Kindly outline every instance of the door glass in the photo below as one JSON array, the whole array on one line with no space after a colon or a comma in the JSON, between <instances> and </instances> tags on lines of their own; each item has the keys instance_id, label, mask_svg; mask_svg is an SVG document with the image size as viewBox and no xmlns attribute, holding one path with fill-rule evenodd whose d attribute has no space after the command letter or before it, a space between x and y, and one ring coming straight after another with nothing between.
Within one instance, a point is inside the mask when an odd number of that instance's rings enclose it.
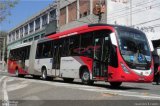
<instances>
[{"instance_id":1,"label":"door glass","mask_svg":"<svg viewBox=\"0 0 160 106\"><path fill-rule=\"evenodd\" d=\"M110 45L109 42L109 34L108 34L104 31L98 31L94 34L96 34L94 40L94 57L93 68L94 72L93 76L96 77L106 77L107 75L108 64L109 50Z\"/></svg>"},{"instance_id":2,"label":"door glass","mask_svg":"<svg viewBox=\"0 0 160 106\"><path fill-rule=\"evenodd\" d=\"M102 43L101 38L95 38L94 49L94 59L99 60L101 60L101 55L102 47Z\"/></svg>"}]
</instances>

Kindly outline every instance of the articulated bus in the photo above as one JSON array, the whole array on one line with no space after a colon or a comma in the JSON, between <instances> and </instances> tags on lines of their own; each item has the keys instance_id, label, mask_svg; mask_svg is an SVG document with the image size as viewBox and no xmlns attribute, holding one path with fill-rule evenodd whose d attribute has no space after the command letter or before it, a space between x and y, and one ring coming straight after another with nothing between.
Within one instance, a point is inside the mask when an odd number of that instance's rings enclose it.
<instances>
[{"instance_id":1,"label":"articulated bus","mask_svg":"<svg viewBox=\"0 0 160 106\"><path fill-rule=\"evenodd\" d=\"M98 24L90 24L92 25L87 25L65 31L56 34L50 35L42 39L35 41L31 43L27 43L20 45L16 47L11 50L8 62L8 69L9 73L16 74L17 76L32 75L37 78L48 79L52 79L55 77L63 78L63 80L67 82L71 82L75 79L81 79L84 84L93 84L94 81L104 81L109 82L112 86L116 87L120 86L124 82L138 82L147 83L152 82L153 78L153 71L154 69L153 64L153 60L151 54L150 46L145 34L138 30L132 28L121 26L116 25Z\"/></svg>"}]
</instances>

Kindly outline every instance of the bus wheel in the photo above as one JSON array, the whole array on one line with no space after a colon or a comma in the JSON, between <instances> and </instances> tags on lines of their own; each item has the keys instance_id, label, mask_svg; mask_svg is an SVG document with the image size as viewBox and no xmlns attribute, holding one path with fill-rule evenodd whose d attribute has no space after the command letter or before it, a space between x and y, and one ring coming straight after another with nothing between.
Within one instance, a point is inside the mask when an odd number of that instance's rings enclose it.
<instances>
[{"instance_id":1,"label":"bus wheel","mask_svg":"<svg viewBox=\"0 0 160 106\"><path fill-rule=\"evenodd\" d=\"M72 78L63 78L64 82L68 82L69 83L73 82L74 79Z\"/></svg>"},{"instance_id":2,"label":"bus wheel","mask_svg":"<svg viewBox=\"0 0 160 106\"><path fill-rule=\"evenodd\" d=\"M116 88L121 87L119 86L123 83L121 82L110 82L110 85L114 88Z\"/></svg>"},{"instance_id":3,"label":"bus wheel","mask_svg":"<svg viewBox=\"0 0 160 106\"><path fill-rule=\"evenodd\" d=\"M19 73L18 69L16 69L15 74L16 77L19 77Z\"/></svg>"},{"instance_id":4,"label":"bus wheel","mask_svg":"<svg viewBox=\"0 0 160 106\"><path fill-rule=\"evenodd\" d=\"M81 77L82 83L88 85L93 85L94 81L90 80L90 74L88 70L86 69L85 68L82 72Z\"/></svg>"},{"instance_id":5,"label":"bus wheel","mask_svg":"<svg viewBox=\"0 0 160 106\"><path fill-rule=\"evenodd\" d=\"M42 69L42 78L43 80L47 80L47 70L46 69Z\"/></svg>"},{"instance_id":6,"label":"bus wheel","mask_svg":"<svg viewBox=\"0 0 160 106\"><path fill-rule=\"evenodd\" d=\"M32 75L34 79L39 79L41 77L37 75Z\"/></svg>"},{"instance_id":7,"label":"bus wheel","mask_svg":"<svg viewBox=\"0 0 160 106\"><path fill-rule=\"evenodd\" d=\"M24 77L24 75L23 74L19 74L19 72L17 68L15 72L16 77Z\"/></svg>"}]
</instances>

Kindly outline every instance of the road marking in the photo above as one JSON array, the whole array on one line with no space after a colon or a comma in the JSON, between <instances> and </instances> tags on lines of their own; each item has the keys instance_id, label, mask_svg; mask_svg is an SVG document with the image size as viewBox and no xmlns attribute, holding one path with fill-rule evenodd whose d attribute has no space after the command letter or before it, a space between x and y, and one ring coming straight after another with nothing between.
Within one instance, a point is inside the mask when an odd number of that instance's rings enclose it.
<instances>
[{"instance_id":1,"label":"road marking","mask_svg":"<svg viewBox=\"0 0 160 106\"><path fill-rule=\"evenodd\" d=\"M7 90L8 92L20 89L27 87L29 85L28 81L24 81L19 83L9 85L7 86Z\"/></svg>"},{"instance_id":2,"label":"road marking","mask_svg":"<svg viewBox=\"0 0 160 106\"><path fill-rule=\"evenodd\" d=\"M79 88L82 90L93 91L95 92L108 93L116 95L126 96L135 97L146 99L156 99L160 100L160 95L150 94L147 95L149 96L144 95L144 93L134 92L123 91L111 90L107 90L93 89L85 89L81 88L83 89Z\"/></svg>"},{"instance_id":3,"label":"road marking","mask_svg":"<svg viewBox=\"0 0 160 106\"><path fill-rule=\"evenodd\" d=\"M143 93L137 92L133 92L118 90L110 90L105 88L92 86L85 85L81 85L73 84L65 83L59 82L61 83L57 82L53 82L43 81L31 79L23 79L19 78L19 80L26 80L30 82L39 83L51 85L60 87L64 87L69 88L82 90L96 92L105 93L103 94L108 93L116 95L124 96L133 97L145 99L156 99L160 100L160 95L152 94L147 94L147 95Z\"/></svg>"},{"instance_id":4,"label":"road marking","mask_svg":"<svg viewBox=\"0 0 160 106\"><path fill-rule=\"evenodd\" d=\"M8 76L3 76L0 78L0 82L5 78Z\"/></svg>"},{"instance_id":5,"label":"road marking","mask_svg":"<svg viewBox=\"0 0 160 106\"><path fill-rule=\"evenodd\" d=\"M6 79L4 80L3 81L2 89L3 93L3 100L6 101L5 106L9 106L9 99L7 91L7 83L6 85L7 80Z\"/></svg>"}]
</instances>

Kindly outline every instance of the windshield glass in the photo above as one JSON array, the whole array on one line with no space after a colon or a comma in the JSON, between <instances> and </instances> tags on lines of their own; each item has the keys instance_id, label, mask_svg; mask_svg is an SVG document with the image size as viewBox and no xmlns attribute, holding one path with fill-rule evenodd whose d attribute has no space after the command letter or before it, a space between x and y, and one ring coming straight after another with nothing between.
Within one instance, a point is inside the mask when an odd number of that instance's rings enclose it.
<instances>
[{"instance_id":1,"label":"windshield glass","mask_svg":"<svg viewBox=\"0 0 160 106\"><path fill-rule=\"evenodd\" d=\"M127 63L138 64L147 64L151 62L151 56L149 47L148 42L146 36L142 33L140 33L132 31L119 31L119 38L118 40L119 46L122 56Z\"/></svg>"}]
</instances>

